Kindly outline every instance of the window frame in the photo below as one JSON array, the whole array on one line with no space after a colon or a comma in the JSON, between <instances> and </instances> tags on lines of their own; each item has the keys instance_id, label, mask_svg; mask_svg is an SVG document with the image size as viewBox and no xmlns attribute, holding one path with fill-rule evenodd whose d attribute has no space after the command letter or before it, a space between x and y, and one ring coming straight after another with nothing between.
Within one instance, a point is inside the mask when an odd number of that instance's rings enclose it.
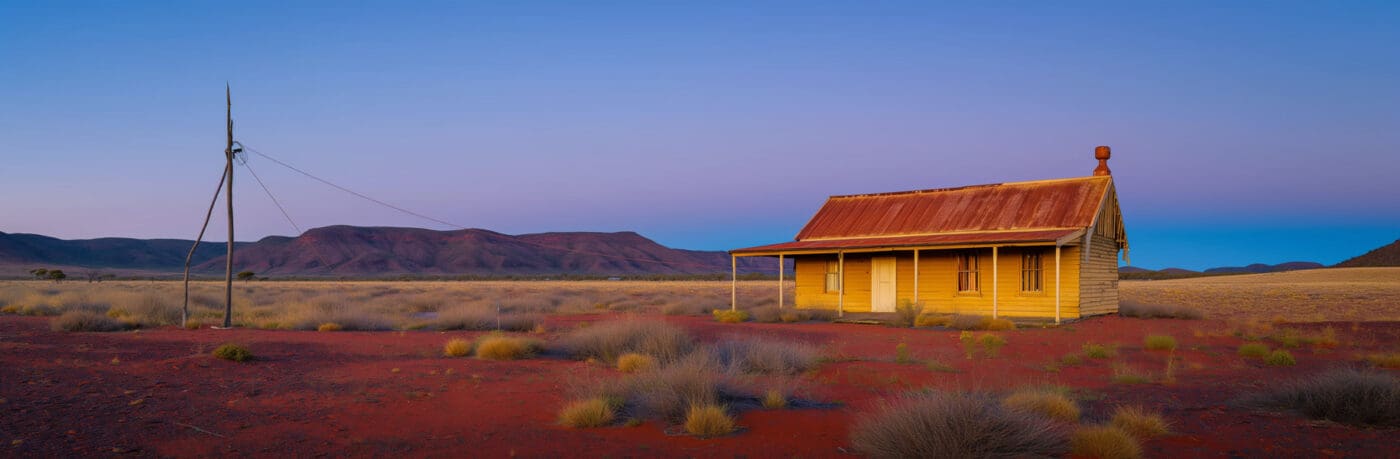
<instances>
[{"instance_id":1,"label":"window frame","mask_svg":"<svg viewBox=\"0 0 1400 459\"><path fill-rule=\"evenodd\" d=\"M981 292L980 287L980 254L976 251L962 251L957 254L955 262L956 278L956 291L960 294L977 294Z\"/></svg>"},{"instance_id":2,"label":"window frame","mask_svg":"<svg viewBox=\"0 0 1400 459\"><path fill-rule=\"evenodd\" d=\"M828 260L826 266L826 270L824 280L824 293L839 293L841 290L841 281L840 262L836 260Z\"/></svg>"},{"instance_id":3,"label":"window frame","mask_svg":"<svg viewBox=\"0 0 1400 459\"><path fill-rule=\"evenodd\" d=\"M1021 260L1021 292L1031 294L1044 293L1044 250L1028 250L1022 253Z\"/></svg>"}]
</instances>

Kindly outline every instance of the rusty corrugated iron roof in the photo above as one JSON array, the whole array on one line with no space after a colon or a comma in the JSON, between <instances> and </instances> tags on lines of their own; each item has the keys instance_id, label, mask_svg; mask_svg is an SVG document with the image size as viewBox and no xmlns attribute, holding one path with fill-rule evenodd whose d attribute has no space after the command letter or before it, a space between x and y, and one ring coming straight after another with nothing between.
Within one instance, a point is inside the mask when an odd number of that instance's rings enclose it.
<instances>
[{"instance_id":1,"label":"rusty corrugated iron roof","mask_svg":"<svg viewBox=\"0 0 1400 459\"><path fill-rule=\"evenodd\" d=\"M1091 225L1111 182L1108 176L1008 183L890 193L832 196L798 234L796 241L878 236L925 235L955 232L1066 228L1083 228Z\"/></svg>"},{"instance_id":2,"label":"rusty corrugated iron roof","mask_svg":"<svg viewBox=\"0 0 1400 459\"><path fill-rule=\"evenodd\" d=\"M783 252L817 251L837 249L866 249L984 244L1052 243L1084 228L1066 228L1066 229L1003 231L964 232L928 235L807 240L774 244L733 250L730 252L738 255Z\"/></svg>"}]
</instances>

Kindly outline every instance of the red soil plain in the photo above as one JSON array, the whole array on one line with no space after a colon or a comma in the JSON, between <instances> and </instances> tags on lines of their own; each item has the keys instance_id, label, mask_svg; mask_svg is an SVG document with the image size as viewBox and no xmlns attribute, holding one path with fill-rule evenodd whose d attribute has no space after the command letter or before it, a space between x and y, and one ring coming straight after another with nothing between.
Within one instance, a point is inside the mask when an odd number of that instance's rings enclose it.
<instances>
[{"instance_id":1,"label":"red soil plain","mask_svg":"<svg viewBox=\"0 0 1400 459\"><path fill-rule=\"evenodd\" d=\"M1359 428L1240 406L1238 399L1285 381L1340 366L1353 366L1368 352L1392 351L1400 332L1396 322L1297 323L1298 330L1336 329L1339 345L1295 347L1296 367L1274 367L1235 354L1243 340L1230 334L1233 324L1224 321L1098 317L1059 327L993 332L1008 341L996 357L966 358L957 331L839 323L721 324L708 317L649 314L644 319L672 321L708 342L730 334L804 341L819 345L829 361L800 377L797 395L811 406L772 410L754 408L737 412L738 433L706 440L678 433L681 429L651 419L639 425L578 429L558 425L557 414L577 385L625 377L608 366L547 354L526 360L498 361L443 357L442 346L451 338L474 338L483 332L328 332L159 328L119 333L70 333L50 331L47 318L0 316L0 434L6 456L214 456L635 457L674 456L796 457L852 456L848 432L855 421L882 401L919 388L1001 391L1031 385L1070 386L1084 411L1083 424L1105 422L1115 406L1133 404L1159 411L1172 423L1172 434L1142 443L1147 457L1382 457L1395 455L1396 430ZM545 333L527 335L550 340L584 322L617 319L626 314L550 315ZM1055 362L1089 343L1117 345L1117 356L1056 368ZM211 357L210 351L225 341L245 344L257 358L240 364ZM1144 350L1143 339L1148 334L1172 334L1180 344L1174 353ZM1113 383L1114 365L1153 374L1150 384ZM906 343L914 363L896 363L896 346ZM954 370L930 368L929 361L942 362Z\"/></svg>"}]
</instances>

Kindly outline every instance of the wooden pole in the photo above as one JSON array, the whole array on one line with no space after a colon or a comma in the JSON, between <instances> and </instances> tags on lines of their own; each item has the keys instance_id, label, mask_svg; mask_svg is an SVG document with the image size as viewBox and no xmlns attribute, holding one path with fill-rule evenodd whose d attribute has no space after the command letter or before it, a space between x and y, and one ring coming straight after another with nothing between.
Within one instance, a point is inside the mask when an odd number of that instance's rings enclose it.
<instances>
[{"instance_id":1,"label":"wooden pole","mask_svg":"<svg viewBox=\"0 0 1400 459\"><path fill-rule=\"evenodd\" d=\"M226 308L223 323L224 328L231 328L232 287L234 247L234 236L233 177L233 161L234 157L233 144L233 123L231 119L231 91L226 84L226 125L227 129L226 162L227 175L226 180L226 198L228 222L228 236L226 258Z\"/></svg>"},{"instance_id":2,"label":"wooden pole","mask_svg":"<svg viewBox=\"0 0 1400 459\"><path fill-rule=\"evenodd\" d=\"M838 252L838 317L844 317L844 288L845 284L844 265L844 252Z\"/></svg>"},{"instance_id":3,"label":"wooden pole","mask_svg":"<svg viewBox=\"0 0 1400 459\"><path fill-rule=\"evenodd\" d=\"M737 310L737 257L731 254L731 311Z\"/></svg>"},{"instance_id":4,"label":"wooden pole","mask_svg":"<svg viewBox=\"0 0 1400 459\"><path fill-rule=\"evenodd\" d=\"M778 254L778 266L779 270L778 277L778 306L780 310L783 308L784 300L784 275L785 267L783 254Z\"/></svg>"},{"instance_id":5,"label":"wooden pole","mask_svg":"<svg viewBox=\"0 0 1400 459\"><path fill-rule=\"evenodd\" d=\"M993 300L992 314L993 318L998 318L998 279L999 275L998 268L998 247L992 246L992 252L993 270L992 274L993 280L993 287L992 302Z\"/></svg>"},{"instance_id":6,"label":"wooden pole","mask_svg":"<svg viewBox=\"0 0 1400 459\"><path fill-rule=\"evenodd\" d=\"M184 300L182 310L181 327L184 328L187 324L189 313L189 275L192 258L201 242L206 230L219 196L220 192L222 192L228 171L226 169L221 175L220 179L200 231L189 252L185 261L184 268Z\"/></svg>"},{"instance_id":7,"label":"wooden pole","mask_svg":"<svg viewBox=\"0 0 1400 459\"><path fill-rule=\"evenodd\" d=\"M914 248L913 255L913 302L917 307L919 304L919 250Z\"/></svg>"},{"instance_id":8,"label":"wooden pole","mask_svg":"<svg viewBox=\"0 0 1400 459\"><path fill-rule=\"evenodd\" d=\"M1061 320L1061 247L1056 244L1055 251L1055 279L1056 289L1055 304L1055 320L1056 324L1060 324Z\"/></svg>"}]
</instances>

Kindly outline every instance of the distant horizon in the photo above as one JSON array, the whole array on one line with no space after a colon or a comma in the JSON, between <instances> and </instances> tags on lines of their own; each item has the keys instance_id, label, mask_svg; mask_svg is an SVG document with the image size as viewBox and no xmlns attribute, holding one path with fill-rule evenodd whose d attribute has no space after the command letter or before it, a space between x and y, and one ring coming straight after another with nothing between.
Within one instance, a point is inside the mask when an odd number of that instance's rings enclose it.
<instances>
[{"instance_id":1,"label":"distant horizon","mask_svg":"<svg viewBox=\"0 0 1400 459\"><path fill-rule=\"evenodd\" d=\"M223 164L225 83L231 85L236 141L362 194L447 222L511 234L557 231L636 232L669 247L718 251L791 240L827 196L1085 176L1094 168L1093 147L1108 144L1134 266L1204 268L1308 260L1330 265L1400 239L1400 200L1391 198L1400 160L1400 31L1400 4L1174 2L1170 4L1058 3L942 5L922 3L712 2L701 5L625 2L596 5L519 2L419 5L332 2L193 4L137 2L0 3L0 139L0 222L5 231L77 239L108 237L194 239ZM442 225L369 203L251 154L236 170L237 239L252 240L335 224L449 229ZM224 216L215 211L209 235L223 234ZM295 224L289 223L258 182L266 185Z\"/></svg>"}]
</instances>

